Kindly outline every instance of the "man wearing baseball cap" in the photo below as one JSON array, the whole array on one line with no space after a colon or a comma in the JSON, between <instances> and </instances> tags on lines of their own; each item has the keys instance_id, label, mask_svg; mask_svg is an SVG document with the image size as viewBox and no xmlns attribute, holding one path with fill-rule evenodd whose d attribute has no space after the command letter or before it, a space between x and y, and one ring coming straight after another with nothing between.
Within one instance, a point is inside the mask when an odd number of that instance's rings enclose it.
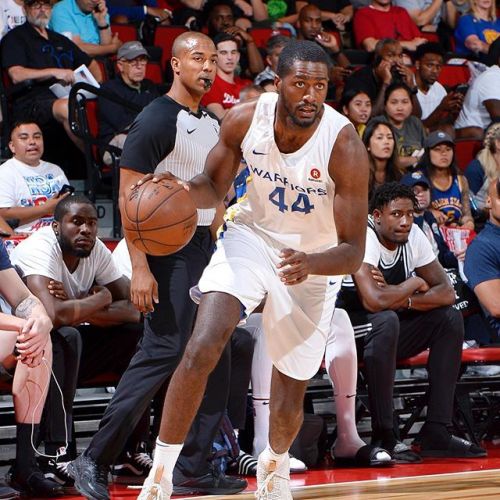
<instances>
[{"instance_id":1,"label":"man wearing baseball cap","mask_svg":"<svg viewBox=\"0 0 500 500\"><path fill-rule=\"evenodd\" d=\"M102 88L111 92L142 109L160 95L156 85L145 77L149 56L143 45L138 41L131 41L123 44L117 52L117 63L118 75L113 79L102 84ZM98 107L98 116L100 137L109 144L122 149L127 135L128 128L139 112L120 105L103 97L99 96ZM105 163L110 164L112 160L108 153L103 158Z\"/></svg>"}]
</instances>

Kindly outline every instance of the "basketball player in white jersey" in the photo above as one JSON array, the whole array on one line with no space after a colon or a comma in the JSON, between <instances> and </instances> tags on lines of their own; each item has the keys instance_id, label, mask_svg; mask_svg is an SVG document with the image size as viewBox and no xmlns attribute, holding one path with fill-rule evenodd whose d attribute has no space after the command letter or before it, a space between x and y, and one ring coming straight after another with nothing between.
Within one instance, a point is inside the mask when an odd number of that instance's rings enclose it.
<instances>
[{"instance_id":1,"label":"basketball player in white jersey","mask_svg":"<svg viewBox=\"0 0 500 500\"><path fill-rule=\"evenodd\" d=\"M199 284L202 295L194 332L169 386L152 470L138 499L170 498L172 487L172 471L191 423L202 398L206 382L235 326L266 298L263 318L269 352L274 364L271 393L269 445L258 458L258 498L287 500L292 498L289 482L288 450L302 423L304 394L309 380L317 371L323 358L337 292L343 275L355 273L362 261L366 231L368 170L367 154L356 132L346 118L324 104L328 82L328 57L318 45L310 41L290 42L281 54L276 77L277 93L265 93L257 100L234 107L224 118L218 142L207 158L204 172L185 185L199 208L214 207L227 193L243 157L252 173L246 197L218 240L217 249Z\"/></svg>"}]
</instances>

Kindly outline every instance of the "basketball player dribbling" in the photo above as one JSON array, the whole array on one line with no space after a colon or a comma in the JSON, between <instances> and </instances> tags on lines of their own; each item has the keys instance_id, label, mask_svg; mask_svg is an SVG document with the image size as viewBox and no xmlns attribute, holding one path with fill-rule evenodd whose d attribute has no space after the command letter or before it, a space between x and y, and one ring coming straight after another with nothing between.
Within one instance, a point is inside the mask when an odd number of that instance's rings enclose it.
<instances>
[{"instance_id":1,"label":"basketball player dribbling","mask_svg":"<svg viewBox=\"0 0 500 500\"><path fill-rule=\"evenodd\" d=\"M202 295L194 331L168 389L152 470L143 487L139 500L168 499L172 492L172 471L193 418L201 401L206 382L235 326L266 298L263 315L268 349L274 365L271 391L269 445L258 458L258 498L290 500L288 450L300 427L303 416L303 399L309 378L317 372L323 357L336 297L342 275L354 273L360 266L364 252L367 209L368 161L366 151L354 129L347 119L324 104L328 82L328 58L324 51L312 41L291 42L281 53L276 78L277 93L265 93L258 100L235 107L224 118L218 143L208 156L204 172L185 185L199 209L213 207L225 196L235 176L240 160L244 157L251 174L246 195L233 219L226 223L215 252L199 283Z\"/></svg>"}]
</instances>

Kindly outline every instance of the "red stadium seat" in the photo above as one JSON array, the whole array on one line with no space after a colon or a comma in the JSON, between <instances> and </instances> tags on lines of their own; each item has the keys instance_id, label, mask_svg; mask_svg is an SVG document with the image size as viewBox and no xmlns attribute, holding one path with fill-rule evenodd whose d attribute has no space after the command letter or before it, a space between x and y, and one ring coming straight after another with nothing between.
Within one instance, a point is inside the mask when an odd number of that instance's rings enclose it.
<instances>
[{"instance_id":1,"label":"red stadium seat","mask_svg":"<svg viewBox=\"0 0 500 500\"><path fill-rule=\"evenodd\" d=\"M425 32L421 32L421 37L426 39L430 42L440 43L439 42L439 38L437 34L435 33Z\"/></svg>"},{"instance_id":2,"label":"red stadium seat","mask_svg":"<svg viewBox=\"0 0 500 500\"><path fill-rule=\"evenodd\" d=\"M249 33L251 34L258 48L265 48L268 40L272 35L274 30L270 28L252 28ZM290 37L291 35L290 31L286 29L280 28L279 30L280 34Z\"/></svg>"},{"instance_id":3,"label":"red stadium seat","mask_svg":"<svg viewBox=\"0 0 500 500\"><path fill-rule=\"evenodd\" d=\"M113 34L117 33L121 41L125 43L125 42L134 41L138 40L138 34L135 25L131 24L111 24L111 30Z\"/></svg>"},{"instance_id":4,"label":"red stadium seat","mask_svg":"<svg viewBox=\"0 0 500 500\"><path fill-rule=\"evenodd\" d=\"M157 62L149 62L146 69L146 78L154 82L154 83L159 84L163 83L162 69L159 63Z\"/></svg>"},{"instance_id":5,"label":"red stadium seat","mask_svg":"<svg viewBox=\"0 0 500 500\"><path fill-rule=\"evenodd\" d=\"M161 67L165 72L166 64L170 60L171 56L172 47L175 39L181 34L189 30L184 26L158 26L156 29L154 39L154 45L162 48Z\"/></svg>"},{"instance_id":6,"label":"red stadium seat","mask_svg":"<svg viewBox=\"0 0 500 500\"><path fill-rule=\"evenodd\" d=\"M482 145L481 141L464 139L465 140L457 140L455 143L455 153L457 166L463 171L480 150Z\"/></svg>"},{"instance_id":7,"label":"red stadium seat","mask_svg":"<svg viewBox=\"0 0 500 500\"><path fill-rule=\"evenodd\" d=\"M470 72L469 68L465 65L444 65L440 74L438 81L447 88L451 88L456 86L459 84L468 83L470 76Z\"/></svg>"}]
</instances>

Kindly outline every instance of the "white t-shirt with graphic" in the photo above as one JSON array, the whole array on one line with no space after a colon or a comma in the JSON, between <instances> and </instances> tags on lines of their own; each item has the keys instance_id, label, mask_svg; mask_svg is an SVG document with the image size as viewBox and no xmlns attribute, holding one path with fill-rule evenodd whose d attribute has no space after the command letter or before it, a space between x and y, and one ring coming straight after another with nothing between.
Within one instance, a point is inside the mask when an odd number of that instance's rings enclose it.
<instances>
[{"instance_id":1,"label":"white t-shirt with graphic","mask_svg":"<svg viewBox=\"0 0 500 500\"><path fill-rule=\"evenodd\" d=\"M14 0L0 0L0 31L0 38L2 38L7 32L20 25L24 24L26 20L26 16L22 5L17 4Z\"/></svg>"},{"instance_id":2,"label":"white t-shirt with graphic","mask_svg":"<svg viewBox=\"0 0 500 500\"><path fill-rule=\"evenodd\" d=\"M13 157L0 166L0 208L21 207L28 207L41 205L58 193L64 184L70 184L62 169L56 165L42 160L36 168L23 163ZM44 226L50 225L53 219L52 215L48 215L16 228L16 232L31 233Z\"/></svg>"},{"instance_id":3,"label":"white t-shirt with graphic","mask_svg":"<svg viewBox=\"0 0 500 500\"><path fill-rule=\"evenodd\" d=\"M63 283L65 291L70 299L80 299L86 297L94 284L104 286L120 278L122 274L115 264L110 251L106 247L104 243L97 239L93 249L88 257L81 258L74 272L70 272L63 261L62 252L52 227L44 227L31 235L17 245L10 255L11 263L19 269L23 278L32 275L40 275Z\"/></svg>"}]
</instances>

